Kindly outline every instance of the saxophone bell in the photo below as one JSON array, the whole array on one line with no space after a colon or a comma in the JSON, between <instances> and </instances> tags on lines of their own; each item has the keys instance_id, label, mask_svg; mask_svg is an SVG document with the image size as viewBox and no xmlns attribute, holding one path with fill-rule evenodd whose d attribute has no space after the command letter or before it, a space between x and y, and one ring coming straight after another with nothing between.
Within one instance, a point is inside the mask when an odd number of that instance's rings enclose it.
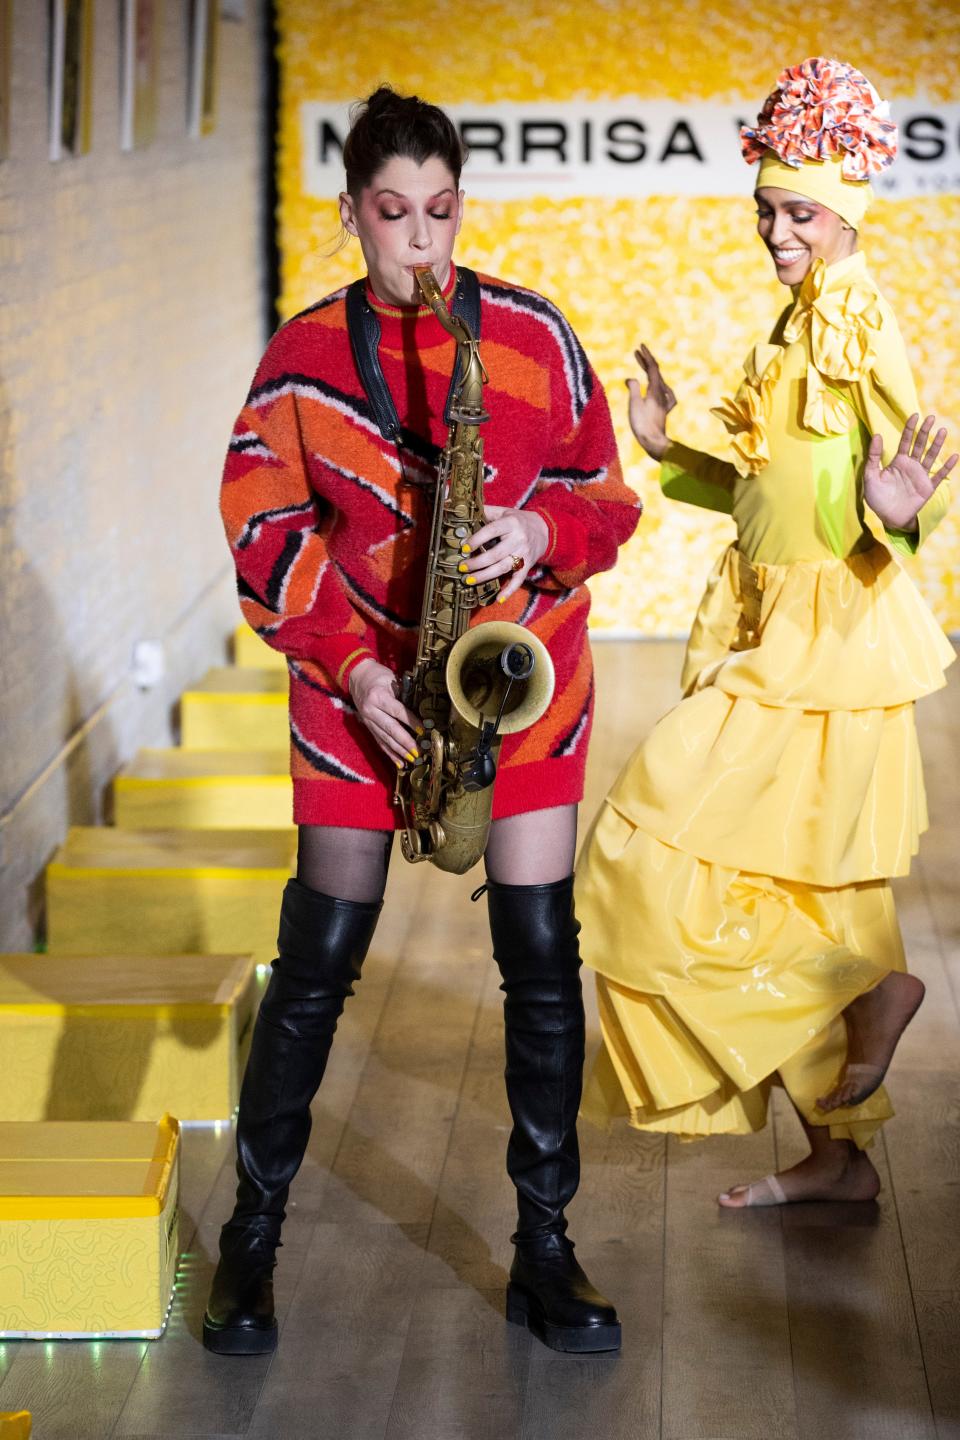
<instances>
[{"instance_id":1,"label":"saxophone bell","mask_svg":"<svg viewBox=\"0 0 960 1440\"><path fill-rule=\"evenodd\" d=\"M492 746L498 741L498 733L515 684L530 680L537 662L533 649L524 641L516 641L504 646L495 661L485 661L486 670L501 670L507 679L507 684L486 685L485 701L498 692L501 696L496 720L485 720L475 750L463 763L462 778L464 791L483 791L497 779L497 757L491 753ZM479 673L479 667L471 674L471 691L476 705L476 683Z\"/></svg>"},{"instance_id":2,"label":"saxophone bell","mask_svg":"<svg viewBox=\"0 0 960 1440\"><path fill-rule=\"evenodd\" d=\"M471 627L451 648L446 662L445 681L453 708L466 724L482 732L486 723L495 722L498 737L518 732L534 724L544 713L552 698L555 680L553 662L543 642L528 630L512 622L490 621Z\"/></svg>"}]
</instances>

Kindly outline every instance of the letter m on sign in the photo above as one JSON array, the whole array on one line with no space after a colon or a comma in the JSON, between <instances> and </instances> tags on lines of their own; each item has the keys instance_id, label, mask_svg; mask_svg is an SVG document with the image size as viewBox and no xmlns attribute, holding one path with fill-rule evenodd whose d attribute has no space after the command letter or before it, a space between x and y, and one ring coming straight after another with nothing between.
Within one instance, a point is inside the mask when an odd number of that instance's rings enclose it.
<instances>
[{"instance_id":1,"label":"letter m on sign","mask_svg":"<svg viewBox=\"0 0 960 1440\"><path fill-rule=\"evenodd\" d=\"M342 157L344 142L328 119L321 119L318 125L317 134L317 159L321 165L327 165L333 160L339 162Z\"/></svg>"}]
</instances>

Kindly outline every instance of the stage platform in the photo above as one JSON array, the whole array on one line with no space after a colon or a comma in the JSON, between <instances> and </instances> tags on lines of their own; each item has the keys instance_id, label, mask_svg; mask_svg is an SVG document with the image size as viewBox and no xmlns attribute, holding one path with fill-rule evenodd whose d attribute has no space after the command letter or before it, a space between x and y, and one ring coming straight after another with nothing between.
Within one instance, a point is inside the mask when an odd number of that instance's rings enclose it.
<instances>
[{"instance_id":1,"label":"stage platform","mask_svg":"<svg viewBox=\"0 0 960 1440\"><path fill-rule=\"evenodd\" d=\"M282 828L292 826L292 786L290 778L288 749L270 750L180 749L142 749L118 776L113 785L113 820L118 827L139 829L208 828Z\"/></svg>"},{"instance_id":2,"label":"stage platform","mask_svg":"<svg viewBox=\"0 0 960 1440\"><path fill-rule=\"evenodd\" d=\"M258 963L268 963L275 953L279 902L295 854L295 830L128 830L105 827L73 827L46 871L48 943L51 953L251 954Z\"/></svg>"},{"instance_id":3,"label":"stage platform","mask_svg":"<svg viewBox=\"0 0 960 1440\"><path fill-rule=\"evenodd\" d=\"M354 999L348 1000L319 1097L307 1157L295 1184L276 1277L281 1342L275 1356L247 1361L208 1356L199 1335L221 1227L235 1187L232 1131L184 1130L181 1198L183 1261L168 1332L156 1343L0 1346L0 1408L30 1408L42 1440L182 1440L735 1440L956 1440L960 1433L960 1014L960 893L956 879L960 793L960 666L954 666L949 687L917 708L933 819L912 876L896 886L908 954L929 992L895 1059L887 1084L898 1113L872 1150L884 1184L878 1204L732 1212L717 1208L716 1192L799 1159L804 1141L780 1096L770 1125L756 1136L683 1145L659 1136L581 1127L583 1182L568 1217L579 1260L621 1309L624 1349L619 1357L558 1356L503 1319L515 1209L503 1162L510 1122L503 1090L502 994L490 953L484 905L468 902L482 872L456 878L393 857L385 907ZM670 643L596 643L597 703L582 831L626 756L678 694L681 647ZM585 975L591 1046L596 1040L592 980Z\"/></svg>"},{"instance_id":4,"label":"stage platform","mask_svg":"<svg viewBox=\"0 0 960 1440\"><path fill-rule=\"evenodd\" d=\"M248 1052L256 1001L256 968L247 956L171 955L64 956L63 955L0 955L0 1048L5 1072L0 1097L0 1119L10 1121L71 1120L153 1120L167 1111L182 1122L229 1121L238 1103L240 1074Z\"/></svg>"},{"instance_id":5,"label":"stage platform","mask_svg":"<svg viewBox=\"0 0 960 1440\"><path fill-rule=\"evenodd\" d=\"M286 749L289 744L287 700L288 680L286 672L275 668L243 668L236 666L213 667L197 685L182 694L180 704L181 745L189 749Z\"/></svg>"},{"instance_id":6,"label":"stage platform","mask_svg":"<svg viewBox=\"0 0 960 1440\"><path fill-rule=\"evenodd\" d=\"M0 1341L6 1339L111 1338L157 1337L165 1327L179 1252L178 1171L179 1129L176 1121L166 1116L149 1123L0 1122ZM45 1432L37 1420L38 1437Z\"/></svg>"}]
</instances>

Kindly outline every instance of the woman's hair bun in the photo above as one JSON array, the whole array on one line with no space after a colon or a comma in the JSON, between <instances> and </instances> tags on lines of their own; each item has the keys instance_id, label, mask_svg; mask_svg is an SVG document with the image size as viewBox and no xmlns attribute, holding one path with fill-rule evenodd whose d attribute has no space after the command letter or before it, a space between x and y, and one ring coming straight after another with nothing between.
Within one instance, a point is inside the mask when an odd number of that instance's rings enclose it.
<instances>
[{"instance_id":1,"label":"woman's hair bun","mask_svg":"<svg viewBox=\"0 0 960 1440\"><path fill-rule=\"evenodd\" d=\"M383 84L369 96L366 100L358 102L353 108L351 117L352 122L365 113L371 121L378 120L395 108L397 102L402 99L390 86Z\"/></svg>"},{"instance_id":2,"label":"woman's hair bun","mask_svg":"<svg viewBox=\"0 0 960 1440\"><path fill-rule=\"evenodd\" d=\"M356 103L351 111L351 126L344 147L343 155L348 191L355 196L370 182L387 161L396 156L409 157L419 165L435 155L447 165L457 187L466 156L457 128L443 110L415 95L405 97L383 83L364 100Z\"/></svg>"}]
</instances>

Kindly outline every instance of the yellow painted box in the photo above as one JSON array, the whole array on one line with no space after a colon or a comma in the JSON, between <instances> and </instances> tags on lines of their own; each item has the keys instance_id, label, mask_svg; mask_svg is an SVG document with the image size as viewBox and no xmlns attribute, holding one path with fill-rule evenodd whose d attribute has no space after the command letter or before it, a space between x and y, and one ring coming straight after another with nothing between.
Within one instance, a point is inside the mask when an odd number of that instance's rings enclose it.
<instances>
[{"instance_id":1,"label":"yellow painted box","mask_svg":"<svg viewBox=\"0 0 960 1440\"><path fill-rule=\"evenodd\" d=\"M257 963L267 963L275 956L280 898L290 873L295 847L296 830L129 830L110 827L73 827L46 870L48 945L51 954L252 954Z\"/></svg>"},{"instance_id":2,"label":"yellow painted box","mask_svg":"<svg viewBox=\"0 0 960 1440\"><path fill-rule=\"evenodd\" d=\"M263 640L247 625L241 624L234 630L233 645L233 658L236 665L242 667L275 669L287 673L287 658L283 653L270 646Z\"/></svg>"},{"instance_id":3,"label":"yellow painted box","mask_svg":"<svg viewBox=\"0 0 960 1440\"><path fill-rule=\"evenodd\" d=\"M172 1297L178 1254L179 1130L177 1121L165 1115L159 1122L0 1122L0 1338L155 1338L163 1332Z\"/></svg>"},{"instance_id":4,"label":"yellow painted box","mask_svg":"<svg viewBox=\"0 0 960 1440\"><path fill-rule=\"evenodd\" d=\"M115 779L113 786L113 811L116 825L126 828L281 828L292 825L292 788L287 750L210 750L182 749L142 749Z\"/></svg>"},{"instance_id":5,"label":"yellow painted box","mask_svg":"<svg viewBox=\"0 0 960 1440\"><path fill-rule=\"evenodd\" d=\"M164 957L161 965L154 955L74 956L25 954L0 956L0 1049L4 1062L4 1082L0 1090L0 1119L14 1121L67 1120L149 1120L168 1111L182 1122L229 1120L238 1104L239 1083L249 1044L256 998L256 970L249 956L183 955Z\"/></svg>"},{"instance_id":6,"label":"yellow painted box","mask_svg":"<svg viewBox=\"0 0 960 1440\"><path fill-rule=\"evenodd\" d=\"M31 1413L27 1411L20 1411L16 1412L0 1412L0 1440L31 1440L32 1428L32 1420Z\"/></svg>"},{"instance_id":7,"label":"yellow painted box","mask_svg":"<svg viewBox=\"0 0 960 1440\"><path fill-rule=\"evenodd\" d=\"M244 668L228 666L212 668L198 685L182 693L180 705L182 747L192 749L283 749L289 747L288 696L288 677L284 671L266 668Z\"/></svg>"}]
</instances>

